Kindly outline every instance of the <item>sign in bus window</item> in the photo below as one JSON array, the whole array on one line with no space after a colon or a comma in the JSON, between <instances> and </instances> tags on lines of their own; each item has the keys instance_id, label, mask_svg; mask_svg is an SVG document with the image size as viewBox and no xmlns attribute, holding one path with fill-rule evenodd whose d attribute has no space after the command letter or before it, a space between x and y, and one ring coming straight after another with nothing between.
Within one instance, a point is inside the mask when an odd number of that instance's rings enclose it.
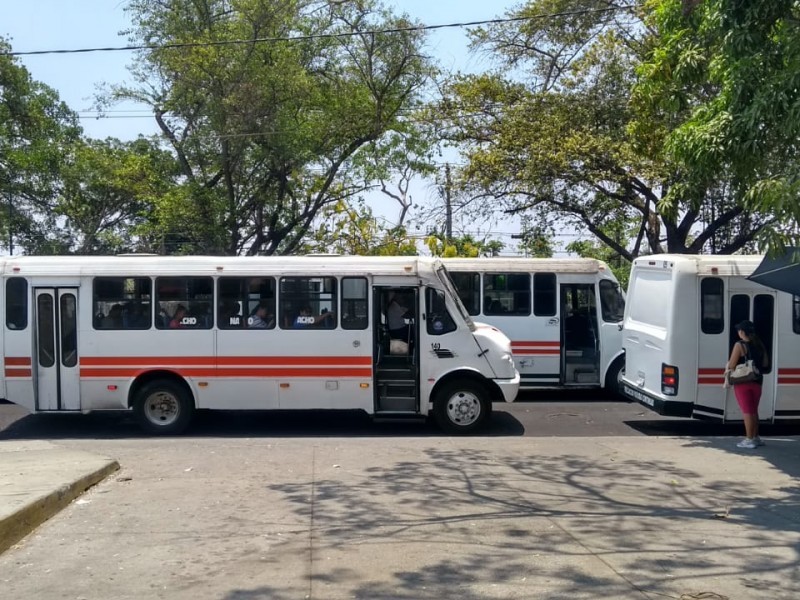
<instances>
[{"instance_id":1,"label":"sign in bus window","mask_svg":"<svg viewBox=\"0 0 800 600\"><path fill-rule=\"evenodd\" d=\"M158 311L155 325L159 329L210 329L213 324L213 318L211 306L213 301L213 281L211 277L158 277L156 281L156 304Z\"/></svg>"}]
</instances>

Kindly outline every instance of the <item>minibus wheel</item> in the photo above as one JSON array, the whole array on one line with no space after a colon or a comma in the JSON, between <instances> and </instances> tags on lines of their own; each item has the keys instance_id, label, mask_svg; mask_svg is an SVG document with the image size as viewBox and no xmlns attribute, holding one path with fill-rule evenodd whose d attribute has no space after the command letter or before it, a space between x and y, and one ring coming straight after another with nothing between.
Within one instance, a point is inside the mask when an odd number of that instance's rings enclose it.
<instances>
[{"instance_id":1,"label":"minibus wheel","mask_svg":"<svg viewBox=\"0 0 800 600\"><path fill-rule=\"evenodd\" d=\"M156 380L144 385L137 395L134 405L134 412L139 423L145 431L152 434L163 435L171 435L180 433L186 429L192 417L194 410L194 405L188 390L177 382L166 380Z\"/></svg>"},{"instance_id":2,"label":"minibus wheel","mask_svg":"<svg viewBox=\"0 0 800 600\"><path fill-rule=\"evenodd\" d=\"M625 372L625 364L624 357L618 357L611 365L608 370L606 375L605 388L611 395L622 396L621 379Z\"/></svg>"},{"instance_id":3,"label":"minibus wheel","mask_svg":"<svg viewBox=\"0 0 800 600\"><path fill-rule=\"evenodd\" d=\"M439 426L446 432L461 434L473 432L481 427L491 415L491 401L485 387L476 382L467 380L462 382L453 382L447 383L438 391L434 405L434 416Z\"/></svg>"}]
</instances>

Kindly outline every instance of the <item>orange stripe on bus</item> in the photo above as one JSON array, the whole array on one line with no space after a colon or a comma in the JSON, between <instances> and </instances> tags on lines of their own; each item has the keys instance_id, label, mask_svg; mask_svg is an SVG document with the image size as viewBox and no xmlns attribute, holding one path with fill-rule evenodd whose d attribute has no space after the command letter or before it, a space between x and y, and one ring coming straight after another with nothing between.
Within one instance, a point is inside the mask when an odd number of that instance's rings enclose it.
<instances>
[{"instance_id":1,"label":"orange stripe on bus","mask_svg":"<svg viewBox=\"0 0 800 600\"><path fill-rule=\"evenodd\" d=\"M4 362L6 366L31 366L31 357L5 357Z\"/></svg>"},{"instance_id":2,"label":"orange stripe on bus","mask_svg":"<svg viewBox=\"0 0 800 600\"><path fill-rule=\"evenodd\" d=\"M5 368L5 376L8 378L14 377L29 378L32 376L32 369L19 369Z\"/></svg>"},{"instance_id":3,"label":"orange stripe on bus","mask_svg":"<svg viewBox=\"0 0 800 600\"><path fill-rule=\"evenodd\" d=\"M556 356L560 354L560 349L549 349L543 348L541 349L512 349L512 353L516 356L529 355L554 355Z\"/></svg>"},{"instance_id":4,"label":"orange stripe on bus","mask_svg":"<svg viewBox=\"0 0 800 600\"><path fill-rule=\"evenodd\" d=\"M556 341L512 341L511 344L512 348L519 347L537 346L546 347L560 347L562 342Z\"/></svg>"},{"instance_id":5,"label":"orange stripe on bus","mask_svg":"<svg viewBox=\"0 0 800 600\"><path fill-rule=\"evenodd\" d=\"M724 374L725 368L698 368L698 375L702 376L705 375L720 375Z\"/></svg>"},{"instance_id":6,"label":"orange stripe on bus","mask_svg":"<svg viewBox=\"0 0 800 600\"><path fill-rule=\"evenodd\" d=\"M778 370L778 374L781 375L791 375L800 376L800 368L779 368Z\"/></svg>"},{"instance_id":7,"label":"orange stripe on bus","mask_svg":"<svg viewBox=\"0 0 800 600\"><path fill-rule=\"evenodd\" d=\"M270 378L287 377L298 378L307 377L311 378L372 377L372 370L367 368L258 368L246 367L248 368L185 368L167 369L175 372L184 377L204 377L208 378L231 377L253 377ZM80 378L134 378L148 370L137 367L132 368L80 368Z\"/></svg>"},{"instance_id":8,"label":"orange stripe on bus","mask_svg":"<svg viewBox=\"0 0 800 600\"><path fill-rule=\"evenodd\" d=\"M796 376L792 377L784 377L778 376L777 383L785 385L800 385L800 377Z\"/></svg>"},{"instance_id":9,"label":"orange stripe on bus","mask_svg":"<svg viewBox=\"0 0 800 600\"><path fill-rule=\"evenodd\" d=\"M718 385L723 385L724 381L724 377L702 377L698 379L698 384L705 385L711 384Z\"/></svg>"},{"instance_id":10,"label":"orange stripe on bus","mask_svg":"<svg viewBox=\"0 0 800 600\"><path fill-rule=\"evenodd\" d=\"M143 357L139 356L123 357L80 357L81 365L91 367L128 366L144 367L195 366L290 366L335 366L339 365L354 366L372 365L372 357L366 356L295 356L273 357L236 356L216 357L203 356L197 357Z\"/></svg>"}]
</instances>

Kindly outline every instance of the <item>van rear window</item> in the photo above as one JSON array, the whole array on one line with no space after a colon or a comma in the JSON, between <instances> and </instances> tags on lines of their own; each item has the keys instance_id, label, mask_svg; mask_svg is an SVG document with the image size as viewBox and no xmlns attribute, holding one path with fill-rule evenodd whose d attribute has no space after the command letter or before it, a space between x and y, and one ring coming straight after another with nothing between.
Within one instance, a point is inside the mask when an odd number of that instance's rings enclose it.
<instances>
[{"instance_id":1,"label":"van rear window","mask_svg":"<svg viewBox=\"0 0 800 600\"><path fill-rule=\"evenodd\" d=\"M672 284L670 271L653 271L643 270L634 273L631 282L628 303L630 307L630 318L635 321L660 328L666 328L671 304Z\"/></svg>"}]
</instances>

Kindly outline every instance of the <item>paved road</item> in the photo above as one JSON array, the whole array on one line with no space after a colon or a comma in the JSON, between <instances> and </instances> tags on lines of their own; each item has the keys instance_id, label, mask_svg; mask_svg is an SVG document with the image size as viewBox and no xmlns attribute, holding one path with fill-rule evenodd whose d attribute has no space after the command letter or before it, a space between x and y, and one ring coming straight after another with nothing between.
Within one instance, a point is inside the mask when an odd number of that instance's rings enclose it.
<instances>
[{"instance_id":1,"label":"paved road","mask_svg":"<svg viewBox=\"0 0 800 600\"><path fill-rule=\"evenodd\" d=\"M499 436L548 437L554 436L571 437L660 435L685 436L736 436L742 434L740 425L722 425L693 420L661 417L641 405L623 400L612 400L598 392L560 392L526 393L517 402L510 404L495 404L492 422L483 435ZM358 412L215 412L199 412L188 435L195 437L261 437L284 436L288 437L369 436L442 436L441 432L433 423L375 423L365 414ZM88 415L29 415L21 408L8 404L0 404L0 439L49 439L134 438L145 437L129 413L100 413ZM763 435L800 435L800 426L764 426Z\"/></svg>"}]
</instances>

